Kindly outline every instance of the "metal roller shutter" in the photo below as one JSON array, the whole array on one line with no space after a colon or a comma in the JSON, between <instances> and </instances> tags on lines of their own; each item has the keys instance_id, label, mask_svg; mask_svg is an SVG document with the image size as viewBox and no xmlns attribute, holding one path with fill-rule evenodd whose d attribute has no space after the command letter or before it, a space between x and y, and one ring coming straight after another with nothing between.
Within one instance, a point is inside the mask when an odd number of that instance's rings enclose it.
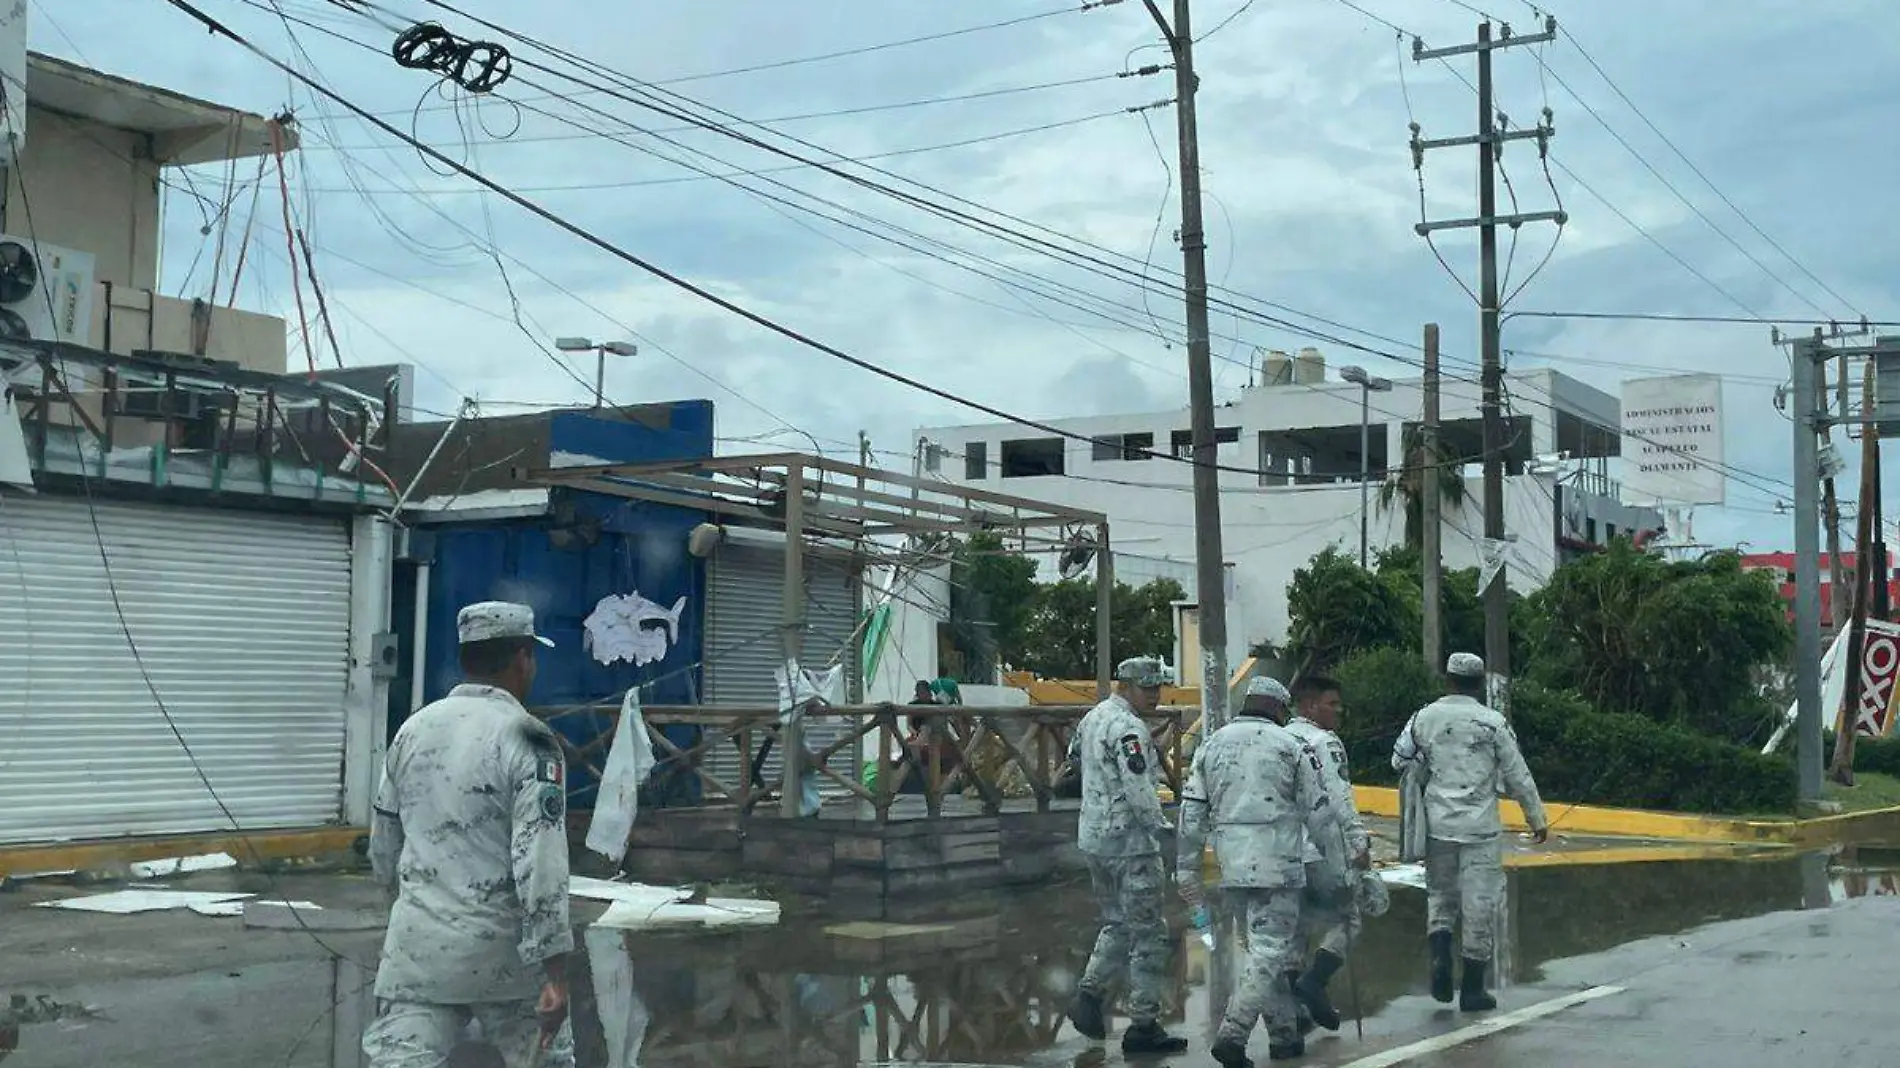
<instances>
[{"instance_id":1,"label":"metal roller shutter","mask_svg":"<svg viewBox=\"0 0 1900 1068\"><path fill-rule=\"evenodd\" d=\"M350 540L345 521L210 508L97 501L97 533L85 499L43 495L0 499L0 730L0 843L200 832L231 828L152 696L126 637L127 628L171 718L221 799L244 829L318 825L340 819L350 623ZM111 584L99 550L101 537L111 564ZM114 607L114 585L125 622Z\"/></svg>"},{"instance_id":2,"label":"metal roller shutter","mask_svg":"<svg viewBox=\"0 0 1900 1068\"><path fill-rule=\"evenodd\" d=\"M782 658L779 627L784 587L784 546L727 541L711 557L703 674L707 704L774 707L778 699L774 673ZM804 664L818 668L841 656L853 681L861 671L850 651L858 620L857 577L849 556L808 551L805 563L807 625L802 644ZM707 754L704 765L709 773L736 787L740 780L737 748L726 744ZM808 744L819 749L843 736L850 729L840 720L818 721L807 733ZM765 763L763 775L767 783L777 783L781 764L776 747ZM852 758L841 754L829 765L841 774L852 775ZM827 780L822 787L827 795L843 793Z\"/></svg>"}]
</instances>

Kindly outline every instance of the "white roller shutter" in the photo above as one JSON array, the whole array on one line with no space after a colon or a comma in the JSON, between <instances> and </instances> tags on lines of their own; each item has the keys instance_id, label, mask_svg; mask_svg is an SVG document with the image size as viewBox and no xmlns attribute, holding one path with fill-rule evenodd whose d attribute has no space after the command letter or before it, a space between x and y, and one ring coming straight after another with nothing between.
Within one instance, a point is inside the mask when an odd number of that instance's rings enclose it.
<instances>
[{"instance_id":1,"label":"white roller shutter","mask_svg":"<svg viewBox=\"0 0 1900 1068\"><path fill-rule=\"evenodd\" d=\"M727 541L710 558L703 675L707 704L774 707L778 698L774 671L782 662L780 631L784 577L783 545ZM852 680L861 672L851 651L858 620L857 579L850 558L836 552L808 551L805 562L807 627L802 640L802 663L809 668L822 668L836 657L845 662ZM717 778L736 787L740 781L738 750L728 743L708 753L703 766ZM807 745L820 750L849 731L841 720L819 720L807 732ZM764 782L777 784L781 764L776 746L764 766ZM829 767L843 775L853 776L854 754L835 756ZM821 783L826 794L837 793L834 783Z\"/></svg>"},{"instance_id":2,"label":"white roller shutter","mask_svg":"<svg viewBox=\"0 0 1900 1068\"><path fill-rule=\"evenodd\" d=\"M245 829L321 825L340 818L350 622L350 541L344 519L96 500L97 530L85 499L43 494L0 500L0 799L0 843L215 831L231 827L180 743L181 734L220 799ZM170 725L144 680L147 674L163 701ZM102 538L111 567L109 584L99 549ZM145 672L126 640L129 629Z\"/></svg>"}]
</instances>

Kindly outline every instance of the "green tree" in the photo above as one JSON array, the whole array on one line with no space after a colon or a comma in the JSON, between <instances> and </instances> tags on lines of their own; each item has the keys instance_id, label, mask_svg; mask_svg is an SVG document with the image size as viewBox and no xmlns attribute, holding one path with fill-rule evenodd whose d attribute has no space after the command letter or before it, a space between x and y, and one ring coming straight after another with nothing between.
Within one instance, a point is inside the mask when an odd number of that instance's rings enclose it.
<instances>
[{"instance_id":1,"label":"green tree","mask_svg":"<svg viewBox=\"0 0 1900 1068\"><path fill-rule=\"evenodd\" d=\"M958 674L960 682L994 683L993 668L996 662L1017 663L1023 659L1025 634L1039 592L1035 580L1036 561L1008 550L999 535L983 531L958 544L952 553L949 625L951 639L965 667Z\"/></svg>"},{"instance_id":2,"label":"green tree","mask_svg":"<svg viewBox=\"0 0 1900 1068\"><path fill-rule=\"evenodd\" d=\"M1421 625L1417 592L1408 597L1402 585L1361 568L1335 547L1328 547L1297 571L1287 587L1289 626L1286 654L1296 676L1329 670L1355 652L1385 646L1416 647Z\"/></svg>"},{"instance_id":3,"label":"green tree","mask_svg":"<svg viewBox=\"0 0 1900 1068\"><path fill-rule=\"evenodd\" d=\"M1446 462L1442 441L1436 455L1425 444L1421 427L1408 425L1403 434L1403 455L1408 459L1403 467L1388 474L1379 487L1378 496L1379 507L1383 511L1402 506L1404 510L1404 547L1418 551L1423 547L1425 472L1432 465L1438 465L1438 485L1442 508L1456 509L1466 500L1467 492L1462 472L1458 466Z\"/></svg>"},{"instance_id":4,"label":"green tree","mask_svg":"<svg viewBox=\"0 0 1900 1068\"><path fill-rule=\"evenodd\" d=\"M1070 579L1039 587L1025 631L1021 659L1013 662L1045 678L1078 679L1094 678L1096 665L1096 586L1092 579ZM1116 661L1138 655L1169 656L1174 642L1172 603L1187 599L1183 587L1172 579L1155 579L1138 588L1117 582L1111 597L1111 658Z\"/></svg>"},{"instance_id":5,"label":"green tree","mask_svg":"<svg viewBox=\"0 0 1900 1068\"><path fill-rule=\"evenodd\" d=\"M1546 587L1524 601L1514 619L1514 628L1523 631L1529 651L1527 674L1551 688L1575 690L1599 709L1632 713L1738 742L1756 736L1767 712L1756 689L1760 669L1787 656L1794 640L1783 602L1768 575L1743 571L1735 553L1715 554L1695 562L1673 562L1633 548L1627 539L1618 539L1607 549L1559 567Z\"/></svg>"}]
</instances>

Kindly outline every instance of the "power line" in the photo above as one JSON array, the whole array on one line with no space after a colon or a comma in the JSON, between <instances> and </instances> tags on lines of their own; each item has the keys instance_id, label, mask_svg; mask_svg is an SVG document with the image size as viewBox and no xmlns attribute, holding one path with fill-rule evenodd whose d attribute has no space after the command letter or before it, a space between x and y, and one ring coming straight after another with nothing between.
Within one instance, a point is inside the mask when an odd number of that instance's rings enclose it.
<instances>
[{"instance_id":1,"label":"power line","mask_svg":"<svg viewBox=\"0 0 1900 1068\"><path fill-rule=\"evenodd\" d=\"M1518 317L1560 319L1644 321L1696 323L1722 323L1726 324L1840 327L1845 326L1900 327L1900 320L1875 320L1863 319L1851 321L1832 319L1747 318L1730 316L1627 312L1518 311L1510 314Z\"/></svg>"}]
</instances>

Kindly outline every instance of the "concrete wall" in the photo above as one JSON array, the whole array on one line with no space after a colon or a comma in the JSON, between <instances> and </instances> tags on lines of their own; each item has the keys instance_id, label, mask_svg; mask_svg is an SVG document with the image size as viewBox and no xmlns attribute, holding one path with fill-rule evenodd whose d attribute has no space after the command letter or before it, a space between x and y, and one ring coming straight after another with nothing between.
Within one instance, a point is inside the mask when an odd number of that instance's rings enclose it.
<instances>
[{"instance_id":1,"label":"concrete wall","mask_svg":"<svg viewBox=\"0 0 1900 1068\"><path fill-rule=\"evenodd\" d=\"M143 349L196 355L236 364L244 369L279 374L287 372L287 324L281 317L221 306L209 306L209 322L202 335L202 351L193 314L193 302L100 281L95 287L92 330L87 343L92 347L124 355ZM313 338L327 358L319 364L328 364L326 343L321 340L320 325L312 319Z\"/></svg>"},{"instance_id":2,"label":"concrete wall","mask_svg":"<svg viewBox=\"0 0 1900 1068\"><path fill-rule=\"evenodd\" d=\"M20 165L10 173L6 204L5 232L28 236L30 207L32 235L42 242L94 254L98 281L150 291L157 283L159 236L158 166L150 160L143 135L30 107L28 114L30 137Z\"/></svg>"}]
</instances>

